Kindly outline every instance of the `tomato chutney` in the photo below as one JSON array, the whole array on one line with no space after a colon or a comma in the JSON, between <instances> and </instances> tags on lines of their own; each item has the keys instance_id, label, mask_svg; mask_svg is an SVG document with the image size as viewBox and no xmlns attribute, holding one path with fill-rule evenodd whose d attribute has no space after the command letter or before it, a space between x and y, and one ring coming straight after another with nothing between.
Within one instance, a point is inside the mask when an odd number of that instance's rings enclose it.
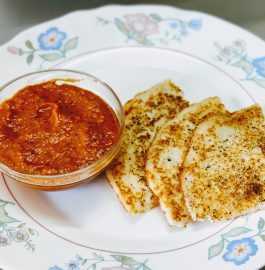
<instances>
[{"instance_id":1,"label":"tomato chutney","mask_svg":"<svg viewBox=\"0 0 265 270\"><path fill-rule=\"evenodd\" d=\"M85 167L95 162L103 156L111 147L116 141L119 135L120 127L116 115L108 104L104 102L101 98L90 91L81 88L67 83L59 84L54 79L43 83L27 86L16 93L12 98L5 101L0 105L0 162L19 172L30 174L48 175L65 174Z\"/></svg>"}]
</instances>

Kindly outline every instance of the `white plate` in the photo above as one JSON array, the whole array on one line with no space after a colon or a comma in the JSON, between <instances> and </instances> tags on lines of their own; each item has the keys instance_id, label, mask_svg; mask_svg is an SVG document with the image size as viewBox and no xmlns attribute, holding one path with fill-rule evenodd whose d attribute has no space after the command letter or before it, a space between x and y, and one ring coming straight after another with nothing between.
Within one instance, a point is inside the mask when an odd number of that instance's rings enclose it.
<instances>
[{"instance_id":1,"label":"white plate","mask_svg":"<svg viewBox=\"0 0 265 270\"><path fill-rule=\"evenodd\" d=\"M229 110L233 111L260 101L265 95L265 78L262 54L263 42L245 31L210 16L201 13L184 11L168 7L156 6L136 6L130 7L110 6L94 10L74 13L28 30L0 48L0 54L6 66L1 83L25 72L53 66L85 71L100 78L112 86L123 102L129 99L137 92L143 90L164 79L169 78L176 82L184 91L187 99L194 102L210 96L219 95ZM0 224L3 231L0 238L0 263L3 269L48 269L52 270L69 269L73 270L82 269L174 269L178 267L185 269L193 269L199 267L205 269L236 269L255 269L264 264L265 239L264 210L249 216L228 222L197 224L185 229L177 229L169 228L163 215L158 208L139 216L131 217L122 208L102 174L95 182L72 190L50 193L37 191L26 188L5 177L1 179L0 202ZM52 35L58 38L56 42L47 39ZM150 46L167 47L168 49L151 48ZM143 45L147 47L132 47L127 45ZM117 47L113 49L99 49L105 47ZM242 250L239 257L235 250Z\"/></svg>"}]
</instances>

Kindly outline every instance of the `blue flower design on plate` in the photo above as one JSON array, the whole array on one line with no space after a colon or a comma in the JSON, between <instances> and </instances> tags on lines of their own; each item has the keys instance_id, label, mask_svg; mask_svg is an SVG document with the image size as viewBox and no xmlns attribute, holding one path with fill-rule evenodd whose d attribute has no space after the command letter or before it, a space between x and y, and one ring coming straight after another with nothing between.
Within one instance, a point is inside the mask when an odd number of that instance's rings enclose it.
<instances>
[{"instance_id":1,"label":"blue flower design on plate","mask_svg":"<svg viewBox=\"0 0 265 270\"><path fill-rule=\"evenodd\" d=\"M231 261L238 265L244 264L247 260L248 261L250 256L254 256L258 250L258 246L256 245L254 240L250 238L241 238L243 239L231 241L228 245L227 248L227 252L223 255L223 259L226 261Z\"/></svg>"},{"instance_id":2,"label":"blue flower design on plate","mask_svg":"<svg viewBox=\"0 0 265 270\"><path fill-rule=\"evenodd\" d=\"M179 24L177 21L174 21L170 22L169 26L173 29L174 29L178 28Z\"/></svg>"},{"instance_id":3,"label":"blue flower design on plate","mask_svg":"<svg viewBox=\"0 0 265 270\"><path fill-rule=\"evenodd\" d=\"M57 50L61 48L64 40L67 38L67 34L64 32L57 30L59 29L55 27L51 27L53 28L49 28L45 33L40 34L38 38L39 46L42 50Z\"/></svg>"},{"instance_id":4,"label":"blue flower design on plate","mask_svg":"<svg viewBox=\"0 0 265 270\"><path fill-rule=\"evenodd\" d=\"M256 69L256 71L260 76L265 77L265 55L264 57L260 57L260 58L253 59L252 63L253 65Z\"/></svg>"},{"instance_id":5,"label":"blue flower design on plate","mask_svg":"<svg viewBox=\"0 0 265 270\"><path fill-rule=\"evenodd\" d=\"M63 269L55 265L55 266L49 268L48 270L63 270Z\"/></svg>"},{"instance_id":6,"label":"blue flower design on plate","mask_svg":"<svg viewBox=\"0 0 265 270\"><path fill-rule=\"evenodd\" d=\"M66 265L68 266L68 270L79 270L79 265L78 261L71 261Z\"/></svg>"},{"instance_id":7,"label":"blue flower design on plate","mask_svg":"<svg viewBox=\"0 0 265 270\"><path fill-rule=\"evenodd\" d=\"M201 19L195 19L188 21L188 24L187 24L189 28L190 28L197 31L197 30L201 29L202 25L202 23Z\"/></svg>"}]
</instances>

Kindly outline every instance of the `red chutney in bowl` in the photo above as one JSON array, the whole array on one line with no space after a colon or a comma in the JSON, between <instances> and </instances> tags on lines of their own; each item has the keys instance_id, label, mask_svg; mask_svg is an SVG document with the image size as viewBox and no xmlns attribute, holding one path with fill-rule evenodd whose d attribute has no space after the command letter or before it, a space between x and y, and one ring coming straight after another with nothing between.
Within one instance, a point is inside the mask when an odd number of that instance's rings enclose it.
<instances>
[{"instance_id":1,"label":"red chutney in bowl","mask_svg":"<svg viewBox=\"0 0 265 270\"><path fill-rule=\"evenodd\" d=\"M0 106L0 162L6 165L16 171L29 174L48 175L52 175L69 173L92 164L103 156L111 147L116 141L119 135L120 127L116 116L108 104L107 104L98 96L91 92L70 84L57 84L55 80L34 85L30 85L20 90L10 99L3 102Z\"/></svg>"}]
</instances>

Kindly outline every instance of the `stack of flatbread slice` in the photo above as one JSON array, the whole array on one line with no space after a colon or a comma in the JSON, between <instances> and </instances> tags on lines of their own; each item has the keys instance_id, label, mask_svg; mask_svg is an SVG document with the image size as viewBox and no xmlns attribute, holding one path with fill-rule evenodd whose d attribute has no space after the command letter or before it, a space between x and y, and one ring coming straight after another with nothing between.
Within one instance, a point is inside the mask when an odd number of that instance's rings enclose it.
<instances>
[{"instance_id":1,"label":"stack of flatbread slice","mask_svg":"<svg viewBox=\"0 0 265 270\"><path fill-rule=\"evenodd\" d=\"M125 105L125 131L123 144L119 153L112 164L107 170L107 178L125 209L130 213L144 213L159 204L169 224L175 226L184 226L193 221L208 219L215 221L228 219L244 214L261 207L265 199L265 134L264 117L258 104L234 113L229 113L217 97L208 98L198 103L188 106L188 102L182 98L183 92L171 82L167 80L142 93L137 95Z\"/></svg>"},{"instance_id":2,"label":"stack of flatbread slice","mask_svg":"<svg viewBox=\"0 0 265 270\"><path fill-rule=\"evenodd\" d=\"M196 104L191 105L180 113L173 119L165 124L156 135L148 151L146 166L146 177L150 187L159 199L161 209L165 212L166 217L170 225L183 226L190 222L191 218L189 213L186 208L181 186L181 182L180 178L181 168L187 153L189 151L191 139L194 131L198 124L205 118L215 114L227 113L223 105L217 97L213 97Z\"/></svg>"}]
</instances>

